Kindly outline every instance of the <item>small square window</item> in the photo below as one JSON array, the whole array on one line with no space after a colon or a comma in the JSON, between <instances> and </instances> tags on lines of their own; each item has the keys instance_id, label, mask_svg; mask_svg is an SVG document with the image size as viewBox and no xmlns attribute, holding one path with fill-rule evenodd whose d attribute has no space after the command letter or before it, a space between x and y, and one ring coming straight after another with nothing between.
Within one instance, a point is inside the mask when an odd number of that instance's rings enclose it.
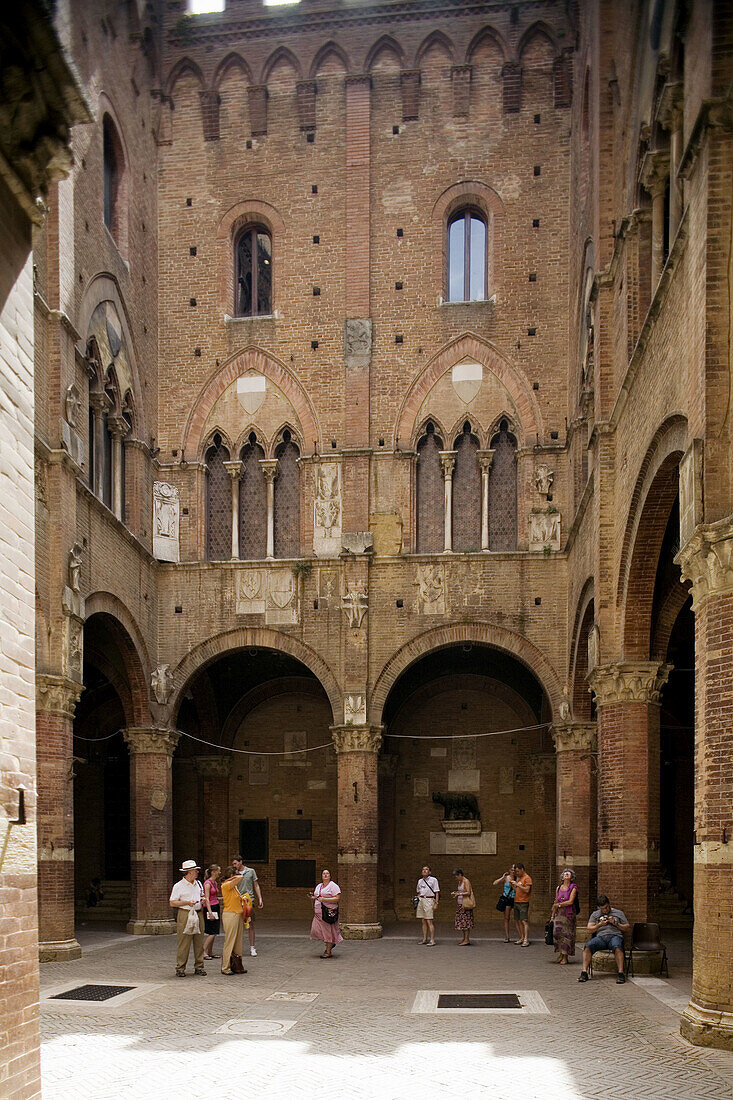
<instances>
[{"instance_id":1,"label":"small square window","mask_svg":"<svg viewBox=\"0 0 733 1100\"><path fill-rule=\"evenodd\" d=\"M536 328L532 327L531 327L527 329L528 335L529 336L535 336L536 334Z\"/></svg>"},{"instance_id":2,"label":"small square window","mask_svg":"<svg viewBox=\"0 0 733 1100\"><path fill-rule=\"evenodd\" d=\"M197 303L197 302L196 298L190 298L190 305L191 307L195 307Z\"/></svg>"},{"instance_id":3,"label":"small square window","mask_svg":"<svg viewBox=\"0 0 733 1100\"><path fill-rule=\"evenodd\" d=\"M402 344L403 342L403 335L401 334L396 334L395 337L395 343L398 344Z\"/></svg>"},{"instance_id":4,"label":"small square window","mask_svg":"<svg viewBox=\"0 0 733 1100\"><path fill-rule=\"evenodd\" d=\"M253 147L253 143L251 139L247 139L246 142L246 149L251 150Z\"/></svg>"}]
</instances>

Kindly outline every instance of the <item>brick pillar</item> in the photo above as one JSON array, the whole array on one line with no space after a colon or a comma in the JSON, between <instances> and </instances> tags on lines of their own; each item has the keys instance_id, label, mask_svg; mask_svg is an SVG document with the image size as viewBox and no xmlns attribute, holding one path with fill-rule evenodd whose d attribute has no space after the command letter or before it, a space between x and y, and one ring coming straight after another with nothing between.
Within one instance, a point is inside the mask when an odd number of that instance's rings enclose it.
<instances>
[{"instance_id":1,"label":"brick pillar","mask_svg":"<svg viewBox=\"0 0 733 1100\"><path fill-rule=\"evenodd\" d=\"M224 868L228 861L229 791L232 757L219 755L193 757L195 768L202 781L203 858L208 866L214 861Z\"/></svg>"},{"instance_id":2,"label":"brick pillar","mask_svg":"<svg viewBox=\"0 0 733 1100\"><path fill-rule=\"evenodd\" d=\"M599 760L598 795L598 891L608 895L614 905L625 912L631 924L655 919L659 888L659 848L660 694L671 668L656 662L627 662L596 667L588 676L589 686L596 696Z\"/></svg>"},{"instance_id":3,"label":"brick pillar","mask_svg":"<svg viewBox=\"0 0 733 1100\"><path fill-rule=\"evenodd\" d=\"M174 876L172 865L172 757L178 741L178 734L166 727L129 728L123 733L130 751L131 842L131 919L127 926L128 934L167 934L175 931L175 924L168 902Z\"/></svg>"},{"instance_id":4,"label":"brick pillar","mask_svg":"<svg viewBox=\"0 0 733 1100\"><path fill-rule=\"evenodd\" d=\"M365 725L346 725L331 727L337 754L338 770L338 881L343 894L341 928L345 939L373 939L381 937L382 929L379 919L377 893L378 809L378 754L381 743L381 727Z\"/></svg>"},{"instance_id":5,"label":"brick pillar","mask_svg":"<svg viewBox=\"0 0 733 1100\"><path fill-rule=\"evenodd\" d=\"M74 935L74 827L73 804L73 718L75 707L83 690L83 685L65 677L39 674L36 679L37 699L36 729L37 733L37 792L39 955L41 961L64 961L81 957L81 948Z\"/></svg>"},{"instance_id":6,"label":"brick pillar","mask_svg":"<svg viewBox=\"0 0 733 1100\"><path fill-rule=\"evenodd\" d=\"M733 1050L733 739L730 726L733 709L733 515L714 523L698 525L676 559L682 570L682 580L692 580L693 606L695 617L695 801L693 984L691 1000L681 1019L681 1034L694 1044Z\"/></svg>"},{"instance_id":7,"label":"brick pillar","mask_svg":"<svg viewBox=\"0 0 733 1100\"><path fill-rule=\"evenodd\" d=\"M595 896L590 897L591 869L597 860L593 840L593 804L594 764L596 753L596 723L571 723L557 725L553 731L556 753L556 861L558 877L564 867L571 867L575 872L581 909L580 924L584 921L595 906Z\"/></svg>"}]
</instances>

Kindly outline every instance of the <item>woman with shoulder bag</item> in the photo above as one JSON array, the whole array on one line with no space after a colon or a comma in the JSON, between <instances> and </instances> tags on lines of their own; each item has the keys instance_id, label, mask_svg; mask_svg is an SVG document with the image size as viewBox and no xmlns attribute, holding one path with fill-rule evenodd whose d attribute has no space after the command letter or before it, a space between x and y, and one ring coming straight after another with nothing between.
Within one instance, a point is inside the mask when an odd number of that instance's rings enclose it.
<instances>
[{"instance_id":1,"label":"woman with shoulder bag","mask_svg":"<svg viewBox=\"0 0 733 1100\"><path fill-rule=\"evenodd\" d=\"M503 912L505 937L503 942L510 943L510 937L509 931L513 912L515 897L515 891L511 885L510 880L514 874L516 869L513 864L510 870L502 875L496 880L494 880L493 885L498 885L503 884L503 890L496 907L499 911Z\"/></svg>"},{"instance_id":2,"label":"woman with shoulder bag","mask_svg":"<svg viewBox=\"0 0 733 1100\"><path fill-rule=\"evenodd\" d=\"M324 951L319 958L326 959L332 958L332 948L343 940L338 920L341 892L338 884L332 881L329 871L324 869L322 873L322 880L308 896L314 901L314 916L311 927L310 938L324 943Z\"/></svg>"},{"instance_id":3,"label":"woman with shoulder bag","mask_svg":"<svg viewBox=\"0 0 733 1100\"><path fill-rule=\"evenodd\" d=\"M463 933L463 939L459 942L458 946L470 946L470 931L474 924L474 914L475 900L470 881L464 875L462 869L458 868L453 873L457 880L457 889L450 895L456 898L457 906L455 920L455 928Z\"/></svg>"},{"instance_id":4,"label":"woman with shoulder bag","mask_svg":"<svg viewBox=\"0 0 733 1100\"><path fill-rule=\"evenodd\" d=\"M213 954L214 940L221 930L218 885L221 874L221 867L214 863L205 872L205 878L203 887L204 893L203 899L204 905L204 929L205 933L204 948L204 959L209 960L220 957Z\"/></svg>"}]
</instances>

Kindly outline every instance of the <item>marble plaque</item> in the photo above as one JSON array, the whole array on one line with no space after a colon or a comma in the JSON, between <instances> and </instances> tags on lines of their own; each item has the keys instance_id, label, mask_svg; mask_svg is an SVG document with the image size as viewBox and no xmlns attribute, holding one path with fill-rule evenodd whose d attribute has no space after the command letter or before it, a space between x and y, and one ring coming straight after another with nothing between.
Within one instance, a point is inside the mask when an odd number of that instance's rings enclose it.
<instances>
[{"instance_id":1,"label":"marble plaque","mask_svg":"<svg viewBox=\"0 0 733 1100\"><path fill-rule=\"evenodd\" d=\"M180 509L179 492L177 487L164 482L153 482L153 554L159 561L179 562L179 517Z\"/></svg>"},{"instance_id":2,"label":"marble plaque","mask_svg":"<svg viewBox=\"0 0 733 1100\"><path fill-rule=\"evenodd\" d=\"M430 855L497 855L497 833L484 831L480 835L452 836L442 832L430 832Z\"/></svg>"},{"instance_id":3,"label":"marble plaque","mask_svg":"<svg viewBox=\"0 0 733 1100\"><path fill-rule=\"evenodd\" d=\"M419 798L429 797L429 778L421 778L415 777L413 781L414 785L414 797Z\"/></svg>"},{"instance_id":4,"label":"marble plaque","mask_svg":"<svg viewBox=\"0 0 733 1100\"><path fill-rule=\"evenodd\" d=\"M448 779L448 790L451 792L458 792L462 793L471 792L478 792L480 789L480 771L477 769L450 769Z\"/></svg>"}]
</instances>

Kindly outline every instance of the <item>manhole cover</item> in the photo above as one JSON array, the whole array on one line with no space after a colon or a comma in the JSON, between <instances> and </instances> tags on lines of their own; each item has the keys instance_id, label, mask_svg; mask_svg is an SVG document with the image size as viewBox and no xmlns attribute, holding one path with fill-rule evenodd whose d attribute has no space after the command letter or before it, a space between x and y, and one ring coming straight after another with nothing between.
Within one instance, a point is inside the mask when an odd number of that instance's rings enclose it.
<instances>
[{"instance_id":1,"label":"manhole cover","mask_svg":"<svg viewBox=\"0 0 733 1100\"><path fill-rule=\"evenodd\" d=\"M230 1021L215 1030L219 1033L226 1033L247 1036L272 1036L282 1034L294 1026L297 1020L283 1021L260 1019L243 1019Z\"/></svg>"},{"instance_id":2,"label":"manhole cover","mask_svg":"<svg viewBox=\"0 0 733 1100\"><path fill-rule=\"evenodd\" d=\"M476 1009L480 1010L493 1009L516 1009L521 1010L522 1006L518 995L514 993L487 994L470 994L442 994L438 995L437 1009Z\"/></svg>"},{"instance_id":3,"label":"manhole cover","mask_svg":"<svg viewBox=\"0 0 733 1100\"><path fill-rule=\"evenodd\" d=\"M87 984L53 995L52 999L82 1001L103 1002L134 989L134 986L120 986Z\"/></svg>"}]
</instances>

